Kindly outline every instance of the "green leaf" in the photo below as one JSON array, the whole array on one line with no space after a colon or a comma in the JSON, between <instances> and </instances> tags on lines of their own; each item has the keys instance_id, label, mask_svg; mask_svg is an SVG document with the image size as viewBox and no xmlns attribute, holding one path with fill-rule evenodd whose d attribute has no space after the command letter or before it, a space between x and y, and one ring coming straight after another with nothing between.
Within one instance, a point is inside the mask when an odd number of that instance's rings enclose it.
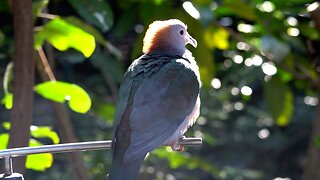
<instances>
[{"instance_id":1,"label":"green leaf","mask_svg":"<svg viewBox=\"0 0 320 180\"><path fill-rule=\"evenodd\" d=\"M273 77L269 82L265 84L264 89L264 97L267 104L267 108L269 112L275 120L276 124L280 126L285 126L289 124L293 113L294 108L293 103L293 95L291 91L287 85L281 81L279 77Z\"/></svg>"},{"instance_id":2,"label":"green leaf","mask_svg":"<svg viewBox=\"0 0 320 180\"><path fill-rule=\"evenodd\" d=\"M89 22L98 27L101 31L105 32L110 29L113 24L113 14L111 9L109 5L106 1L98 0L68 0L71 5L80 15L83 18L88 22Z\"/></svg>"},{"instance_id":3,"label":"green leaf","mask_svg":"<svg viewBox=\"0 0 320 180\"><path fill-rule=\"evenodd\" d=\"M50 138L53 142L54 144L58 144L60 141L60 139L58 135L54 130L53 132L49 126L37 126L31 125L30 128L31 136L35 138ZM9 122L3 122L2 124L5 129L8 130L10 129L11 125L11 123Z\"/></svg>"},{"instance_id":4,"label":"green leaf","mask_svg":"<svg viewBox=\"0 0 320 180\"><path fill-rule=\"evenodd\" d=\"M43 154L39 154L31 155L27 156L26 163L26 168L38 171L45 171L46 169L51 167L53 162L53 155L49 153L45 153ZM44 145L38 141L34 140L35 139L30 139L29 144L30 147L39 146Z\"/></svg>"},{"instance_id":5,"label":"green leaf","mask_svg":"<svg viewBox=\"0 0 320 180\"><path fill-rule=\"evenodd\" d=\"M48 4L49 2L49 0L34 0L32 3L32 9L33 19L35 19Z\"/></svg>"},{"instance_id":6,"label":"green leaf","mask_svg":"<svg viewBox=\"0 0 320 180\"><path fill-rule=\"evenodd\" d=\"M95 40L109 50L110 53L114 55L117 59L121 59L122 58L122 54L119 49L114 46L103 37L103 36L97 29L90 25L73 16L69 16L69 17L63 19L69 23L78 27L84 30L90 34L94 36Z\"/></svg>"},{"instance_id":7,"label":"green leaf","mask_svg":"<svg viewBox=\"0 0 320 180\"><path fill-rule=\"evenodd\" d=\"M1 141L0 146L0 150L6 149L7 147L8 142L9 138L9 134L7 133L4 133L0 134L0 143Z\"/></svg>"},{"instance_id":8,"label":"green leaf","mask_svg":"<svg viewBox=\"0 0 320 180\"><path fill-rule=\"evenodd\" d=\"M102 44L106 43L105 42L105 38L103 36L97 29L90 25L84 22L78 18L74 16L68 16L70 17L61 18L70 24L74 25L74 26L78 27L87 32L95 37L96 41Z\"/></svg>"},{"instance_id":9,"label":"green leaf","mask_svg":"<svg viewBox=\"0 0 320 180\"><path fill-rule=\"evenodd\" d=\"M73 48L83 53L85 57L90 57L95 49L95 39L92 35L80 28L71 24L64 20L58 17L54 19L49 22L41 29L35 33L35 49L39 48L44 42L45 39L52 44L56 48L61 51L65 51L69 48Z\"/></svg>"},{"instance_id":10,"label":"green leaf","mask_svg":"<svg viewBox=\"0 0 320 180\"><path fill-rule=\"evenodd\" d=\"M31 136L33 136L35 138L50 138L53 142L54 144L58 144L60 141L60 139L58 135L55 131L52 131L50 127L46 126L33 126L33 124L30 128L31 132Z\"/></svg>"},{"instance_id":11,"label":"green leaf","mask_svg":"<svg viewBox=\"0 0 320 180\"><path fill-rule=\"evenodd\" d=\"M9 122L3 122L2 124L5 129L8 130L10 129L11 125L11 123Z\"/></svg>"},{"instance_id":12,"label":"green leaf","mask_svg":"<svg viewBox=\"0 0 320 180\"><path fill-rule=\"evenodd\" d=\"M222 28L214 28L210 26L210 27L205 30L204 33L204 40L207 46L212 49L216 47L217 48L223 50L225 50L229 48L229 40L228 42L229 35L228 31Z\"/></svg>"},{"instance_id":13,"label":"green leaf","mask_svg":"<svg viewBox=\"0 0 320 180\"><path fill-rule=\"evenodd\" d=\"M67 99L69 107L76 112L81 113L85 113L90 109L91 105L91 99L87 92L79 86L77 85L64 82L54 81L49 81L51 82L47 82L41 83L35 86L35 92L36 92L44 97L53 101L59 102L61 103L66 101Z\"/></svg>"},{"instance_id":14,"label":"green leaf","mask_svg":"<svg viewBox=\"0 0 320 180\"><path fill-rule=\"evenodd\" d=\"M4 97L1 102L3 105L4 103L5 108L8 109L12 109L13 103L13 94L11 93L6 93Z\"/></svg>"}]
</instances>

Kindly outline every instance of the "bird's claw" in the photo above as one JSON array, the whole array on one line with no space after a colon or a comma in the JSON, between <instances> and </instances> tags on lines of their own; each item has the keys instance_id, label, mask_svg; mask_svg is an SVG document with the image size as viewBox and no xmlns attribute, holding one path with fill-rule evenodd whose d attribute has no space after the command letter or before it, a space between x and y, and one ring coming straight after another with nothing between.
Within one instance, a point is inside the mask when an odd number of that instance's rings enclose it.
<instances>
[{"instance_id":1,"label":"bird's claw","mask_svg":"<svg viewBox=\"0 0 320 180\"><path fill-rule=\"evenodd\" d=\"M186 137L184 136L182 137L177 141L171 144L171 149L174 151L179 151L179 152L184 150L184 145L182 145L179 143L180 139L182 139Z\"/></svg>"}]
</instances>

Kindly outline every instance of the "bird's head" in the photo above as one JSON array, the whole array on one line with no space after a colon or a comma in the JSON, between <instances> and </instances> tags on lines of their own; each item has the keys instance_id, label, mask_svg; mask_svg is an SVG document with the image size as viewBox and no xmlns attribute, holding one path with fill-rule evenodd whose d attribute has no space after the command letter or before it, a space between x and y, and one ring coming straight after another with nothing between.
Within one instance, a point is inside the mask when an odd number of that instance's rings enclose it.
<instances>
[{"instance_id":1,"label":"bird's head","mask_svg":"<svg viewBox=\"0 0 320 180\"><path fill-rule=\"evenodd\" d=\"M179 20L175 19L169 19L171 20L159 21L155 21L149 25L149 27L147 31L143 40L143 53L148 53L154 51L167 51L179 54L184 54L185 50L186 50L185 46L186 44L190 44L195 47L197 46L197 41L193 38L191 37L187 31L187 27L184 23Z\"/></svg>"}]
</instances>

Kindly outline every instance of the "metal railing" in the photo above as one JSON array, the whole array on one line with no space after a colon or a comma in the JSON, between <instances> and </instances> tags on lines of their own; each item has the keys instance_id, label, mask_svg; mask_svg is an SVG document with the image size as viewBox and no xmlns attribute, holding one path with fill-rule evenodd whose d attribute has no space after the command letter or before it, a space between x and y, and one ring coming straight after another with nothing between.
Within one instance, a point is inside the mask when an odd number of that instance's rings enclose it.
<instances>
[{"instance_id":1,"label":"metal railing","mask_svg":"<svg viewBox=\"0 0 320 180\"><path fill-rule=\"evenodd\" d=\"M32 147L25 147L8 149L4 150L0 150L0 159L4 159L4 174L0 174L0 180L4 179L8 180L11 178L7 178L14 174L17 175L17 173L13 173L12 160L12 158L20 156L25 156L33 154L52 153L62 153L80 151L93 150L110 149L112 144L112 140L108 140L106 141L96 141L86 142L70 143L51 145L47 145ZM201 145L202 143L202 138L183 138L179 140L178 144L184 145L186 146ZM18 174L21 178L15 176L15 177L11 179L23 179L23 176Z\"/></svg>"}]
</instances>

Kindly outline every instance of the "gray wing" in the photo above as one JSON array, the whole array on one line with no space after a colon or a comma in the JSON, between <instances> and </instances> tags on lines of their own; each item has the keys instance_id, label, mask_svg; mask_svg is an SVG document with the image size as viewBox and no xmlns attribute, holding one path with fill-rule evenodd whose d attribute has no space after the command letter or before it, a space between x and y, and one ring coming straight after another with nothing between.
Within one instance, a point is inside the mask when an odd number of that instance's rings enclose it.
<instances>
[{"instance_id":1,"label":"gray wing","mask_svg":"<svg viewBox=\"0 0 320 180\"><path fill-rule=\"evenodd\" d=\"M132 109L129 118L129 122L131 131L130 144L125 153L124 160L126 162L130 162L136 159L159 146L174 133L187 116L191 113L195 105L199 92L199 82L196 73L191 69L191 64L184 60L172 60L172 61L164 65L159 71L144 79L142 83L137 90L133 99Z\"/></svg>"}]
</instances>

